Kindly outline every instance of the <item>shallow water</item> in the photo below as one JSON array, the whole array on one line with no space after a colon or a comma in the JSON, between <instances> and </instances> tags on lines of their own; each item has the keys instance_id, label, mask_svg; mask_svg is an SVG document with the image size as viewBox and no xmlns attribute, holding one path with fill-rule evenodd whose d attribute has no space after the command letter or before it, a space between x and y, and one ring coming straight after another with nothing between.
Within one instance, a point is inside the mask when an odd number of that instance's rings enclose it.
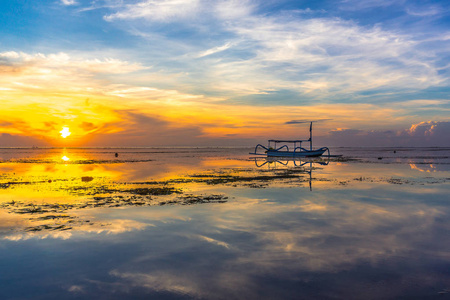
<instances>
[{"instance_id":1,"label":"shallow water","mask_svg":"<svg viewBox=\"0 0 450 300\"><path fill-rule=\"evenodd\" d=\"M0 299L332 299L431 299L450 296L450 197L450 148L335 148L332 153L344 156L301 161L267 160L248 155L254 149L238 148L23 149L0 149L0 267Z\"/></svg>"}]
</instances>

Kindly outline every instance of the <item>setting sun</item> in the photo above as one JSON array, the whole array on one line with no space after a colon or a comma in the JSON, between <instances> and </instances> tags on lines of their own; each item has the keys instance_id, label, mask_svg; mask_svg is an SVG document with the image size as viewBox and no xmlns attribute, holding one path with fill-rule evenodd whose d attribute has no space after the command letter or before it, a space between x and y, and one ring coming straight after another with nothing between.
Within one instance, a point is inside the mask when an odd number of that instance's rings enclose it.
<instances>
[{"instance_id":1,"label":"setting sun","mask_svg":"<svg viewBox=\"0 0 450 300\"><path fill-rule=\"evenodd\" d=\"M68 127L63 127L63 128L60 132L62 137L65 138L71 135L71 133Z\"/></svg>"}]
</instances>

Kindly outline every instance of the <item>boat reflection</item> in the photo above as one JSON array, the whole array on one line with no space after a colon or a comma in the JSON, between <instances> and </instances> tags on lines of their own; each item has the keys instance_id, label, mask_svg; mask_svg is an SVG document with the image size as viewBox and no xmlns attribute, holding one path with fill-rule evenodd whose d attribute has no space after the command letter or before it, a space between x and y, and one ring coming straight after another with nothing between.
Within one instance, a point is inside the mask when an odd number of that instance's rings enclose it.
<instances>
[{"instance_id":1,"label":"boat reflection","mask_svg":"<svg viewBox=\"0 0 450 300\"><path fill-rule=\"evenodd\" d=\"M313 166L314 164L324 166L330 164L330 160L329 156L326 160L314 158L304 158L268 157L264 158L258 157L254 157L255 165L259 168L266 166L270 170L284 169L299 168L303 168L304 173L309 174L309 188L312 192L312 179L313 181L312 173L317 167Z\"/></svg>"}]
</instances>

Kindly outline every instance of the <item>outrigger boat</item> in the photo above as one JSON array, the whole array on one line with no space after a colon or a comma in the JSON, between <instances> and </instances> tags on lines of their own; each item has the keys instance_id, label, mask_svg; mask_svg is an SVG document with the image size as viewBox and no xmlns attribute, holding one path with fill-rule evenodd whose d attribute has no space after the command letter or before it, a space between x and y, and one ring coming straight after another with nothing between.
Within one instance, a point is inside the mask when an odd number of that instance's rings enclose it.
<instances>
[{"instance_id":1,"label":"outrigger boat","mask_svg":"<svg viewBox=\"0 0 450 300\"><path fill-rule=\"evenodd\" d=\"M305 140L268 140L268 146L266 147L260 144L255 147L254 153L249 154L256 155L265 155L268 157L318 157L323 155L328 150L328 156L330 156L329 148L325 147L313 150L312 141L312 125L313 121L310 121L310 135L309 139ZM310 149L308 150L302 147L302 142L309 142ZM258 152L259 147L264 150L264 153ZM292 148L290 150L288 145ZM281 144L281 146L278 145Z\"/></svg>"}]
</instances>

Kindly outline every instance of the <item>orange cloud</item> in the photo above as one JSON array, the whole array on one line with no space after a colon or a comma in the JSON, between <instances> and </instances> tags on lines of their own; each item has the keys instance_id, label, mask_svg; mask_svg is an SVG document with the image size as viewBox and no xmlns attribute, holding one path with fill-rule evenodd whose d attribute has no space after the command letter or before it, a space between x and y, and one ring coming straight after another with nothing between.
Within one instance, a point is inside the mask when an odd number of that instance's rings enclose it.
<instances>
[{"instance_id":1,"label":"orange cloud","mask_svg":"<svg viewBox=\"0 0 450 300\"><path fill-rule=\"evenodd\" d=\"M338 128L365 130L379 130L388 126L398 129L399 124L412 124L404 116L405 108L400 106L379 106L372 104L336 104L259 106L229 102L226 98L187 93L174 89L140 85L125 84L124 77L136 78L135 71L146 72L144 78L155 76L147 66L114 59L86 59L62 53L48 55L4 52L0 54L0 66L5 72L0 74L0 98L2 102L0 134L10 134L3 137L10 145L15 139L25 144L27 136L33 144L45 144L55 146L76 146L99 145L100 141L108 145L147 146L166 144L174 145L219 144L227 141L248 144L253 144L255 140L271 138L300 138L308 136L308 126L289 124L289 120L310 119L331 119L326 122L315 124L314 129L315 136L326 136L329 131ZM62 141L59 132L65 124L73 134Z\"/></svg>"}]
</instances>

